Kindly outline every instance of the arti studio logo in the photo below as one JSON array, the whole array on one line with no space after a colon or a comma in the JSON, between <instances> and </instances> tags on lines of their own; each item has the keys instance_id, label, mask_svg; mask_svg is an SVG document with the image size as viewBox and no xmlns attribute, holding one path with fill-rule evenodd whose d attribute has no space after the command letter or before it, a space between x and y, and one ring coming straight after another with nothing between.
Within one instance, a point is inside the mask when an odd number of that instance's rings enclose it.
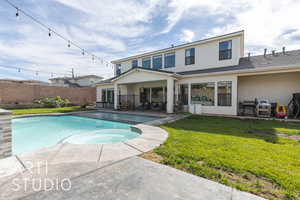
<instances>
[{"instance_id":1,"label":"arti studio logo","mask_svg":"<svg viewBox=\"0 0 300 200\"><path fill-rule=\"evenodd\" d=\"M26 167L27 170L24 171L24 169L20 169L19 173L16 177L12 179L12 190L15 191L23 191L25 192L30 191L34 192L45 191L67 191L71 190L72 185L71 183L71 179L67 178L52 176L49 174L48 165L47 161L40 161L36 163L28 162L24 163Z\"/></svg>"}]
</instances>

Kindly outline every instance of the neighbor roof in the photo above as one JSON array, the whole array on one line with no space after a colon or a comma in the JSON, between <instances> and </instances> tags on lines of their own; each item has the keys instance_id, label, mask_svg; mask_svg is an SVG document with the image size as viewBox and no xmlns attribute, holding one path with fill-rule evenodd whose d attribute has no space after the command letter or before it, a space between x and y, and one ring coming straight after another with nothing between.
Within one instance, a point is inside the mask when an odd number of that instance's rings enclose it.
<instances>
[{"instance_id":1,"label":"neighbor roof","mask_svg":"<svg viewBox=\"0 0 300 200\"><path fill-rule=\"evenodd\" d=\"M86 75L84 76L79 76L72 78L74 77L59 77L48 79L51 80L73 80L71 79L77 80L87 78L94 78L103 79L103 77L95 75Z\"/></svg>"},{"instance_id":2,"label":"neighbor roof","mask_svg":"<svg viewBox=\"0 0 300 200\"><path fill-rule=\"evenodd\" d=\"M227 34L217 36L204 39L188 43L179 45L177 45L173 47L166 48L150 52L145 53L132 56L116 60L112 61L113 64L115 64L128 60L142 57L156 54L171 50L174 50L187 47L194 45L200 44L217 40L233 37L233 36L244 35L244 30L240 30L242 31L239 31Z\"/></svg>"}]
</instances>

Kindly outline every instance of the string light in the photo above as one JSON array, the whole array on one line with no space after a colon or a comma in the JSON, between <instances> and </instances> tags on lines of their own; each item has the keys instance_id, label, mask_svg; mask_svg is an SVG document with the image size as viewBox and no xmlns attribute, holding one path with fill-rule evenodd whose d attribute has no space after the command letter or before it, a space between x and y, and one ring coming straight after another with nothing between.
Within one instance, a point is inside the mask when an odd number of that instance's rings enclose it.
<instances>
[{"instance_id":1,"label":"string light","mask_svg":"<svg viewBox=\"0 0 300 200\"><path fill-rule=\"evenodd\" d=\"M16 15L17 18L20 14L21 13L25 16L29 18L42 27L48 30L48 35L50 38L53 34L62 39L68 42L68 47L72 46L71 45L81 50L83 55L87 54L93 56L94 56L95 61L96 59L100 61L101 59L101 64L103 64L103 59L95 55L94 54L83 50L83 48L74 42L73 42L57 32L40 21L34 17L18 7L9 0L3 0L5 1L11 6L15 8L17 10Z\"/></svg>"},{"instance_id":2,"label":"string light","mask_svg":"<svg viewBox=\"0 0 300 200\"><path fill-rule=\"evenodd\" d=\"M55 75L53 74L64 76L70 76L70 74L64 73L56 73L45 71L40 71L42 70L37 71L32 69L24 68L14 66L0 65L0 68L4 68L9 69L17 70L18 73L19 71L19 73L23 71L34 72L35 74L39 72L40 73L47 74L51 74Z\"/></svg>"},{"instance_id":3,"label":"string light","mask_svg":"<svg viewBox=\"0 0 300 200\"><path fill-rule=\"evenodd\" d=\"M82 55L85 55L85 52L83 48L82 51Z\"/></svg>"}]
</instances>

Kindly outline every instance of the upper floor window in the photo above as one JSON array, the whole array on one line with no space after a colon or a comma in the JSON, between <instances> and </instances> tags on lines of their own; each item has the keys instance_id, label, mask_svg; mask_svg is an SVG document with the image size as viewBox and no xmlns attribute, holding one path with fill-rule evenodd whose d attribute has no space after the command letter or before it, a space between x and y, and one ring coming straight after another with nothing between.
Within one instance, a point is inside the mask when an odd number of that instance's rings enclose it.
<instances>
[{"instance_id":1,"label":"upper floor window","mask_svg":"<svg viewBox=\"0 0 300 200\"><path fill-rule=\"evenodd\" d=\"M138 67L138 60L132 60L132 68L137 67Z\"/></svg>"},{"instance_id":2,"label":"upper floor window","mask_svg":"<svg viewBox=\"0 0 300 200\"><path fill-rule=\"evenodd\" d=\"M227 40L229 41L224 41L219 43L219 60L224 60L233 58L232 57L232 40Z\"/></svg>"},{"instance_id":3,"label":"upper floor window","mask_svg":"<svg viewBox=\"0 0 300 200\"><path fill-rule=\"evenodd\" d=\"M161 69L162 67L162 55L157 55L159 56L154 56L153 59L153 69Z\"/></svg>"},{"instance_id":4,"label":"upper floor window","mask_svg":"<svg viewBox=\"0 0 300 200\"><path fill-rule=\"evenodd\" d=\"M175 67L175 52L171 53L168 53L164 55L164 63L165 63L164 67L167 68Z\"/></svg>"},{"instance_id":5,"label":"upper floor window","mask_svg":"<svg viewBox=\"0 0 300 200\"><path fill-rule=\"evenodd\" d=\"M116 64L116 75L120 75L121 73L121 64Z\"/></svg>"},{"instance_id":6,"label":"upper floor window","mask_svg":"<svg viewBox=\"0 0 300 200\"><path fill-rule=\"evenodd\" d=\"M142 61L142 67L145 68L151 68L151 58L149 57L145 58L143 58Z\"/></svg>"},{"instance_id":7,"label":"upper floor window","mask_svg":"<svg viewBox=\"0 0 300 200\"><path fill-rule=\"evenodd\" d=\"M190 49L186 49L185 52L185 65L188 65L195 64L195 48L188 48Z\"/></svg>"}]
</instances>

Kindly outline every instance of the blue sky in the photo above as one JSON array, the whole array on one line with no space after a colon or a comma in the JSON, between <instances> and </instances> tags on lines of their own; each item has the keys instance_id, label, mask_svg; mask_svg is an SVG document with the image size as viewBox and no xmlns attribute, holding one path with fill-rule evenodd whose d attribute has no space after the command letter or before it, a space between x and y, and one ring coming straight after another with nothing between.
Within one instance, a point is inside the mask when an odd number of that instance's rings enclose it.
<instances>
[{"instance_id":1,"label":"blue sky","mask_svg":"<svg viewBox=\"0 0 300 200\"><path fill-rule=\"evenodd\" d=\"M168 47L172 44L179 44L245 29L245 53L261 54L264 48L279 50L285 45L287 50L300 49L300 0L294 0L180 0L151 0L147 1L119 0L19 0L9 0L15 4L66 37L79 44L87 50L108 61L140 53ZM68 48L66 42L54 36L48 38L48 32L21 14L18 18L14 17L16 10L2 0L0 4L0 65L17 66L28 69L62 73L69 73L71 68L75 68L75 74L79 75L94 74L109 77L113 74L112 66L107 67L99 62L93 62L90 56L82 56L80 51L74 47ZM52 75L48 74L20 71L10 69L0 68L0 78L47 80Z\"/></svg>"}]
</instances>

